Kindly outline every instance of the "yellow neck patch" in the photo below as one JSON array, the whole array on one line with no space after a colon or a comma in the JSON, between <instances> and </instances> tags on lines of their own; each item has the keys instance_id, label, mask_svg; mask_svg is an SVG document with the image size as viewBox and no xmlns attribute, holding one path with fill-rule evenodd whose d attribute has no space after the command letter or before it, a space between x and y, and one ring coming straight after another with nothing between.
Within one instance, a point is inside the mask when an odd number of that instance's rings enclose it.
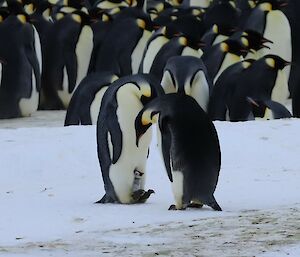
<instances>
[{"instance_id":1,"label":"yellow neck patch","mask_svg":"<svg viewBox=\"0 0 300 257\"><path fill-rule=\"evenodd\" d=\"M272 11L272 4L270 3L263 3L259 5L260 10L265 11Z\"/></svg>"},{"instance_id":2,"label":"yellow neck patch","mask_svg":"<svg viewBox=\"0 0 300 257\"><path fill-rule=\"evenodd\" d=\"M137 24L139 28L145 29L146 27L146 22L142 19L137 19Z\"/></svg>"},{"instance_id":3,"label":"yellow neck patch","mask_svg":"<svg viewBox=\"0 0 300 257\"><path fill-rule=\"evenodd\" d=\"M26 22L26 18L25 15L21 14L20 14L18 15L17 16L18 20L23 24L27 23Z\"/></svg>"},{"instance_id":4,"label":"yellow neck patch","mask_svg":"<svg viewBox=\"0 0 300 257\"><path fill-rule=\"evenodd\" d=\"M72 14L71 16L74 21L78 23L81 23L82 21L82 19L80 15L76 14Z\"/></svg>"},{"instance_id":5,"label":"yellow neck patch","mask_svg":"<svg viewBox=\"0 0 300 257\"><path fill-rule=\"evenodd\" d=\"M272 58L266 58L266 60L265 61L268 66L272 68L275 68L275 60Z\"/></svg>"},{"instance_id":6,"label":"yellow neck patch","mask_svg":"<svg viewBox=\"0 0 300 257\"><path fill-rule=\"evenodd\" d=\"M223 42L220 44L220 49L224 52L228 52L229 50L229 45L227 43Z\"/></svg>"}]
</instances>

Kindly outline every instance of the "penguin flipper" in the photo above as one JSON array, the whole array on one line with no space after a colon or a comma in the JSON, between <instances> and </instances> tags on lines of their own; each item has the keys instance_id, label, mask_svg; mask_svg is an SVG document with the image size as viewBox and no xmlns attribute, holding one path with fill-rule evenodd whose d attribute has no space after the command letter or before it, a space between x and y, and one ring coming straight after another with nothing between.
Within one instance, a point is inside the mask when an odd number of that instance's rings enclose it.
<instances>
[{"instance_id":1,"label":"penguin flipper","mask_svg":"<svg viewBox=\"0 0 300 257\"><path fill-rule=\"evenodd\" d=\"M118 119L116 114L112 115L108 121L108 125L107 123L109 133L110 133L113 149L112 164L115 164L118 160L121 154L122 148L122 132L119 124Z\"/></svg>"},{"instance_id":2,"label":"penguin flipper","mask_svg":"<svg viewBox=\"0 0 300 257\"><path fill-rule=\"evenodd\" d=\"M78 67L76 54L74 53L66 53L65 65L68 77L68 92L71 93L72 93L76 85L77 75L77 67Z\"/></svg>"},{"instance_id":3,"label":"penguin flipper","mask_svg":"<svg viewBox=\"0 0 300 257\"><path fill-rule=\"evenodd\" d=\"M167 127L167 125L165 119L162 119L162 122L160 119L159 125L160 129L163 134L162 139L162 152L165 165L167 173L168 176L170 181L173 182L173 179L171 169L170 151L171 145L171 135L170 131Z\"/></svg>"},{"instance_id":4,"label":"penguin flipper","mask_svg":"<svg viewBox=\"0 0 300 257\"><path fill-rule=\"evenodd\" d=\"M36 82L36 88L39 93L41 89L41 72L40 70L38 58L37 58L35 50L33 47L27 47L26 54L28 60L32 67L34 74Z\"/></svg>"},{"instance_id":5,"label":"penguin flipper","mask_svg":"<svg viewBox=\"0 0 300 257\"><path fill-rule=\"evenodd\" d=\"M206 204L216 211L222 211L221 207L219 205L215 199L216 198L212 197L212 200L206 203Z\"/></svg>"}]
</instances>

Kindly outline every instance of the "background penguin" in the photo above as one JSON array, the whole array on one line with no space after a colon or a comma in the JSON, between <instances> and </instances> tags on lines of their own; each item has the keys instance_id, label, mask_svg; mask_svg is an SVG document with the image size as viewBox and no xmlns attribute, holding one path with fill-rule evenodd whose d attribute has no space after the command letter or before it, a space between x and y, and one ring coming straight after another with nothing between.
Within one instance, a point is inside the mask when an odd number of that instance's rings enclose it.
<instances>
[{"instance_id":1,"label":"background penguin","mask_svg":"<svg viewBox=\"0 0 300 257\"><path fill-rule=\"evenodd\" d=\"M266 120L274 119L291 118L292 116L291 114L286 107L279 103L271 100L270 99L266 100L255 100L249 97L247 99L249 103L251 106L251 112L249 115L249 120L254 119L268 119Z\"/></svg>"},{"instance_id":2,"label":"background penguin","mask_svg":"<svg viewBox=\"0 0 300 257\"><path fill-rule=\"evenodd\" d=\"M164 89L165 93L176 93L174 92L184 93L194 98L204 111L206 112L209 100L210 92L212 88L212 83L207 73L207 69L201 59L195 57L189 56L177 56L169 59L165 67L161 84Z\"/></svg>"},{"instance_id":3,"label":"background penguin","mask_svg":"<svg viewBox=\"0 0 300 257\"><path fill-rule=\"evenodd\" d=\"M8 16L0 25L0 35L1 39L0 46L0 55L5 61L5 65L2 64L0 94L0 119L28 116L37 110L39 98L40 86L40 70L38 61L34 46L34 31L32 25L28 23L29 19L28 15L24 13L16 13Z\"/></svg>"},{"instance_id":4,"label":"background penguin","mask_svg":"<svg viewBox=\"0 0 300 257\"><path fill-rule=\"evenodd\" d=\"M226 121L226 113L227 109L225 99L225 94L241 75L255 60L252 59L248 59L234 64L225 69L219 77L216 82L212 89L212 92L209 100L208 111L209 117L213 120L217 120Z\"/></svg>"},{"instance_id":5,"label":"background penguin","mask_svg":"<svg viewBox=\"0 0 300 257\"><path fill-rule=\"evenodd\" d=\"M213 46L209 50L205 51L201 58L206 66L208 71L209 77L213 80L214 84L218 78L225 69L231 65L240 61L241 61L241 56L245 56L249 50L237 40L228 39Z\"/></svg>"},{"instance_id":6,"label":"background penguin","mask_svg":"<svg viewBox=\"0 0 300 257\"><path fill-rule=\"evenodd\" d=\"M149 75L138 74L121 78L110 85L103 97L97 124L97 137L98 155L106 194L97 203L130 203L145 202L153 192L153 190L144 191L146 172L146 163L151 136L150 130L145 137L141 140L139 147L136 146L134 138L135 134L134 124L136 115L143 108L143 104L148 102L158 95L164 93L158 82L152 79Z\"/></svg>"},{"instance_id":7,"label":"background penguin","mask_svg":"<svg viewBox=\"0 0 300 257\"><path fill-rule=\"evenodd\" d=\"M91 73L84 78L78 86L73 94L69 105L67 111L65 121L65 126L74 125L89 125L96 124L100 108L102 97L109 85L119 78L117 76L109 72L94 72L96 73Z\"/></svg>"},{"instance_id":8,"label":"background penguin","mask_svg":"<svg viewBox=\"0 0 300 257\"><path fill-rule=\"evenodd\" d=\"M175 37L173 38L162 47L155 57L153 61L153 63L150 70L150 74L154 76L159 80L161 80L163 75L163 70L169 58L170 58L174 56L193 56L199 58L200 58L203 52L200 48L202 42L194 42L190 39L182 35L183 36Z\"/></svg>"},{"instance_id":9,"label":"background penguin","mask_svg":"<svg viewBox=\"0 0 300 257\"><path fill-rule=\"evenodd\" d=\"M218 180L221 162L221 155L218 137L215 127L206 114L193 98L184 94L168 94L157 98L152 101L143 108L138 115L135 122L137 145L139 145L143 139L144 135L152 124L158 122L161 133L162 147L163 157L168 175L171 182L176 205L171 205L169 209L184 209L190 205L200 207L205 204L211 207L215 210L221 211L221 209L213 196Z\"/></svg>"},{"instance_id":10,"label":"background penguin","mask_svg":"<svg viewBox=\"0 0 300 257\"><path fill-rule=\"evenodd\" d=\"M42 97L40 105L40 109L63 109L67 108L76 84L88 70L89 62L89 56L78 61L76 53L78 53L80 43L79 42L81 33L84 26L88 24L89 20L86 14L80 11L76 11L76 12L65 15L61 13L57 13L57 22L56 20L48 32L48 38L47 42L44 46L44 66L42 76ZM85 44L83 53L92 53L91 44ZM92 40L89 36L83 40Z\"/></svg>"},{"instance_id":11,"label":"background penguin","mask_svg":"<svg viewBox=\"0 0 300 257\"><path fill-rule=\"evenodd\" d=\"M137 73L142 57L144 49L151 35L152 27L152 23L149 17L140 11L140 17L132 17L128 16L117 18L114 22L104 42L96 55L96 59L100 61L95 64L95 71L111 71L121 76L129 75L133 73ZM126 31L126 33L122 32Z\"/></svg>"},{"instance_id":12,"label":"background penguin","mask_svg":"<svg viewBox=\"0 0 300 257\"><path fill-rule=\"evenodd\" d=\"M260 0L255 7L251 13L244 27L245 31L247 29L256 31L264 36L263 37L271 41L273 43L266 43L266 45L270 47L261 49L258 53L260 57L270 54L277 55L284 59L284 60L291 61L292 57L292 49L291 28L288 20L286 16L281 9L286 5L286 1L281 2L277 0ZM290 67L287 67L284 69L287 79L289 79Z\"/></svg>"},{"instance_id":13,"label":"background penguin","mask_svg":"<svg viewBox=\"0 0 300 257\"><path fill-rule=\"evenodd\" d=\"M253 64L237 77L233 79L229 87L227 87L225 97L226 105L229 112L230 121L241 121L248 120L249 108L249 102L247 101L248 97L255 99L270 99L284 105L285 104L289 94L285 77L280 74L284 72L281 70L290 63L277 56L272 55L268 55L252 63Z\"/></svg>"}]
</instances>

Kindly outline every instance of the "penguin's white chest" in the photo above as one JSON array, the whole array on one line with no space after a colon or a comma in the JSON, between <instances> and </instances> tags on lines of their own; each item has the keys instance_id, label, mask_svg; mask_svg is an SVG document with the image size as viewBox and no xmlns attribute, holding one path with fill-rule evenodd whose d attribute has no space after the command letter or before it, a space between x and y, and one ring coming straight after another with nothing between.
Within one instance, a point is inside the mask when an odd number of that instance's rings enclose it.
<instances>
[{"instance_id":1,"label":"penguin's white chest","mask_svg":"<svg viewBox=\"0 0 300 257\"><path fill-rule=\"evenodd\" d=\"M286 105L289 95L288 83L287 81L286 74L283 70L279 70L277 73L277 76L276 80L275 85L272 91L271 98L274 101L281 103L282 105Z\"/></svg>"},{"instance_id":2,"label":"penguin's white chest","mask_svg":"<svg viewBox=\"0 0 300 257\"><path fill-rule=\"evenodd\" d=\"M264 48L259 51L260 57L268 54L272 54L277 55L287 61L291 61L292 57L291 31L290 25L288 19L282 11L276 10L275 11L271 11L267 14L266 21L266 25L264 33L264 37L272 41L274 43L266 43L266 45L270 47L270 49ZM289 78L290 66L284 68L287 78Z\"/></svg>"},{"instance_id":3,"label":"penguin's white chest","mask_svg":"<svg viewBox=\"0 0 300 257\"><path fill-rule=\"evenodd\" d=\"M185 91L186 94L194 98L204 111L207 111L207 109L209 98L209 86L206 79L204 72L200 69L195 75L191 85L190 80L186 82L184 87Z\"/></svg>"},{"instance_id":4,"label":"penguin's white chest","mask_svg":"<svg viewBox=\"0 0 300 257\"><path fill-rule=\"evenodd\" d=\"M234 64L238 62L242 60L241 59L239 56L229 53L228 52L225 56L225 57L217 74L214 78L213 82L215 83L220 75L221 75L224 70L233 64Z\"/></svg>"},{"instance_id":5,"label":"penguin's white chest","mask_svg":"<svg viewBox=\"0 0 300 257\"><path fill-rule=\"evenodd\" d=\"M31 115L31 114L37 110L39 101L39 94L37 90L36 83L37 85L35 74L34 76L33 68L31 71L31 83L32 87L31 96L28 98L21 98L19 102L19 108L21 112L22 117L26 117ZM2 68L2 65L1 66Z\"/></svg>"},{"instance_id":6,"label":"penguin's white chest","mask_svg":"<svg viewBox=\"0 0 300 257\"><path fill-rule=\"evenodd\" d=\"M138 72L139 66L140 66L144 51L148 41L152 34L151 32L147 30L143 30L143 34L141 38L139 40L133 52L131 57L132 69L132 74L137 74Z\"/></svg>"},{"instance_id":7,"label":"penguin's white chest","mask_svg":"<svg viewBox=\"0 0 300 257\"><path fill-rule=\"evenodd\" d=\"M79 84L82 79L86 76L88 69L90 61L90 59L93 47L93 33L92 29L88 26L84 26L82 29L81 33L76 46L76 54L78 62L77 85L78 84Z\"/></svg>"},{"instance_id":8,"label":"penguin's white chest","mask_svg":"<svg viewBox=\"0 0 300 257\"><path fill-rule=\"evenodd\" d=\"M101 88L96 94L93 101L92 102L90 108L90 114L92 122L92 124L97 124L97 121L100 109L102 99L104 94L108 87L108 86Z\"/></svg>"},{"instance_id":9,"label":"penguin's white chest","mask_svg":"<svg viewBox=\"0 0 300 257\"><path fill-rule=\"evenodd\" d=\"M136 116L143 107L140 101L136 96L129 93L125 88L120 88L117 94L117 100L118 104L117 113L118 120L122 133L122 149L120 157L116 163L111 165L109 172L109 176L119 200L123 203L132 203L132 195L134 179L135 178L134 171L137 170L143 174L140 183L141 190L144 188L146 173L146 162L148 153L148 149L150 144L152 133L150 128L140 140L139 147L136 146L135 121ZM136 87L134 84L132 87Z\"/></svg>"},{"instance_id":10,"label":"penguin's white chest","mask_svg":"<svg viewBox=\"0 0 300 257\"><path fill-rule=\"evenodd\" d=\"M142 65L142 72L145 73L149 73L151 69L153 62L156 56L160 50L169 40L163 36L159 36L153 40L149 45L145 55L144 58Z\"/></svg>"}]
</instances>

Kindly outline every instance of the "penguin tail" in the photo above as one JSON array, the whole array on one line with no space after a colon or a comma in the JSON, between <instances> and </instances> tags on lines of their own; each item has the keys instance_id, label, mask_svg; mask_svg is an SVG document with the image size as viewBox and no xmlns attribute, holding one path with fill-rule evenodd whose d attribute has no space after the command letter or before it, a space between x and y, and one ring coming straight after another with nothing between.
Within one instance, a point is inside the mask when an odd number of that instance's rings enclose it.
<instances>
[{"instance_id":1,"label":"penguin tail","mask_svg":"<svg viewBox=\"0 0 300 257\"><path fill-rule=\"evenodd\" d=\"M219 205L215 199L214 196L212 201L207 203L208 207L209 206L216 211L222 211L221 207Z\"/></svg>"},{"instance_id":2,"label":"penguin tail","mask_svg":"<svg viewBox=\"0 0 300 257\"><path fill-rule=\"evenodd\" d=\"M106 195L108 194L105 194L101 199L93 203L97 204L101 203L100 204L110 203L114 203L115 201L110 197Z\"/></svg>"}]
</instances>

